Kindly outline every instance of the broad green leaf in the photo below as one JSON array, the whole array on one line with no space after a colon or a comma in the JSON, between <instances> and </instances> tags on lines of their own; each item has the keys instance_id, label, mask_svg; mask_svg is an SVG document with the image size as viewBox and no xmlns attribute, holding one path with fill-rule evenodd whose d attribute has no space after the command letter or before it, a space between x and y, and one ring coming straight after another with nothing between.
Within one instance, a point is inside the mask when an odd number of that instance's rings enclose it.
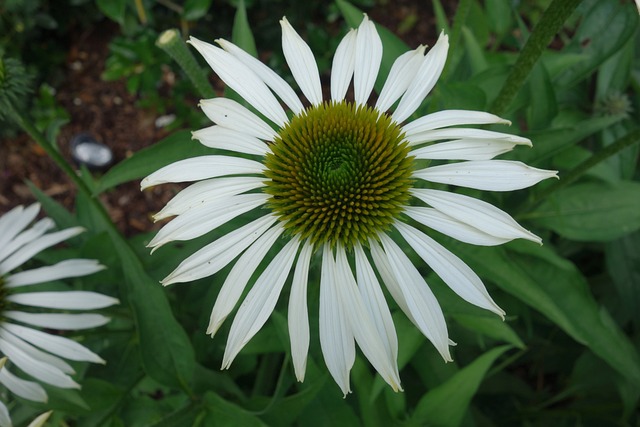
<instances>
[{"instance_id":1,"label":"broad green leaf","mask_svg":"<svg viewBox=\"0 0 640 427\"><path fill-rule=\"evenodd\" d=\"M58 229L63 229L81 225L79 221L68 211L64 207L42 191L29 181L27 181L27 185L49 217L55 222Z\"/></svg>"},{"instance_id":2,"label":"broad green leaf","mask_svg":"<svg viewBox=\"0 0 640 427\"><path fill-rule=\"evenodd\" d=\"M485 6L487 18L487 21L491 30L497 35L499 39L506 35L513 25L513 17L509 2L502 0L485 0Z\"/></svg>"},{"instance_id":3,"label":"broad green leaf","mask_svg":"<svg viewBox=\"0 0 640 427\"><path fill-rule=\"evenodd\" d=\"M215 427L219 426L224 427L228 426L259 427L263 427L267 426L257 416L231 402L225 400L215 393L208 392L204 395L203 402L207 409L207 415L204 419L202 425Z\"/></svg>"},{"instance_id":4,"label":"broad green leaf","mask_svg":"<svg viewBox=\"0 0 640 427\"><path fill-rule=\"evenodd\" d=\"M187 334L177 322L172 312L165 292L161 285L149 277L144 270L142 264L130 247L120 236L116 236L112 234L112 239L121 262L127 285L129 303L132 307L139 336L140 350L144 368L148 375L160 383L174 388L185 388L188 382L192 380L195 364L195 356Z\"/></svg>"},{"instance_id":5,"label":"broad green leaf","mask_svg":"<svg viewBox=\"0 0 640 427\"><path fill-rule=\"evenodd\" d=\"M240 0L238 4L233 26L232 35L232 42L247 52L257 58L257 51L253 34L247 17L246 8L243 0Z\"/></svg>"},{"instance_id":6,"label":"broad green leaf","mask_svg":"<svg viewBox=\"0 0 640 427\"><path fill-rule=\"evenodd\" d=\"M182 17L184 20L191 21L196 20L204 16L208 11L211 5L212 0L186 0L183 8Z\"/></svg>"},{"instance_id":7,"label":"broad green leaf","mask_svg":"<svg viewBox=\"0 0 640 427\"><path fill-rule=\"evenodd\" d=\"M495 283L501 288L543 314L575 340L587 346L614 369L630 379L633 384L640 388L640 358L632 344L603 308L599 307L593 296L589 291L586 281L577 268L570 262L558 256L549 249L532 243L515 241L508 244L508 250L503 247L476 247L451 241L449 247L456 246L453 251L481 276Z\"/></svg>"},{"instance_id":8,"label":"broad green leaf","mask_svg":"<svg viewBox=\"0 0 640 427\"><path fill-rule=\"evenodd\" d=\"M579 145L574 145L566 149L553 157L553 169L564 170L570 170L576 167L581 163L593 156L593 153ZM620 180L619 174L607 161L599 163L585 172L585 176L589 177L593 177L608 183L614 183L614 184Z\"/></svg>"},{"instance_id":9,"label":"broad green leaf","mask_svg":"<svg viewBox=\"0 0 640 427\"><path fill-rule=\"evenodd\" d=\"M387 76L395 59L403 53L410 49L405 43L389 30L381 26L376 24L377 30L381 38L383 46L383 55L379 73L375 85L375 90L379 93L383 86ZM353 28L357 28L361 22L364 16L363 12L345 0L336 0L336 3L348 25Z\"/></svg>"},{"instance_id":10,"label":"broad green leaf","mask_svg":"<svg viewBox=\"0 0 640 427\"><path fill-rule=\"evenodd\" d=\"M492 338L509 343L520 349L524 349L525 345L519 337L508 324L495 315L491 316L476 315L470 314L452 314L452 316L455 320L464 327Z\"/></svg>"},{"instance_id":11,"label":"broad green leaf","mask_svg":"<svg viewBox=\"0 0 640 427\"><path fill-rule=\"evenodd\" d=\"M609 241L640 229L640 183L628 181L621 181L614 184L596 183L587 183L575 185L556 191L536 209L526 216L532 220L538 225L552 230L564 237L578 241Z\"/></svg>"},{"instance_id":12,"label":"broad green leaf","mask_svg":"<svg viewBox=\"0 0 640 427\"><path fill-rule=\"evenodd\" d=\"M612 279L618 294L621 305L621 309L626 311L626 314L630 316L637 327L640 327L640 296L640 232L637 232L608 243L605 250L607 270Z\"/></svg>"},{"instance_id":13,"label":"broad green leaf","mask_svg":"<svg viewBox=\"0 0 640 427\"><path fill-rule=\"evenodd\" d=\"M200 155L211 154L211 149L203 146L195 141L191 141L190 131L179 131L156 143L135 153L130 157L122 161L109 170L98 182L97 191L99 193L123 183L142 178L159 169L167 165L176 161Z\"/></svg>"},{"instance_id":14,"label":"broad green leaf","mask_svg":"<svg viewBox=\"0 0 640 427\"><path fill-rule=\"evenodd\" d=\"M147 274L137 255L112 224L106 224L107 220L95 212L89 215L97 221L101 219L103 223L96 223L95 230L106 230L111 238L115 251L119 257L126 284L126 295L121 296L121 304L129 304L133 312L142 364L146 373L157 382L170 387L186 389L194 374L195 362L195 355L187 334L174 317L165 292L161 285ZM94 204L87 202L86 204L95 211Z\"/></svg>"},{"instance_id":15,"label":"broad green leaf","mask_svg":"<svg viewBox=\"0 0 640 427\"><path fill-rule=\"evenodd\" d=\"M127 0L96 0L96 4L102 13L109 18L115 21L120 25L124 25Z\"/></svg>"},{"instance_id":16,"label":"broad green leaf","mask_svg":"<svg viewBox=\"0 0 640 427\"><path fill-rule=\"evenodd\" d=\"M611 57L601 64L598 71L596 83L596 99L600 100L608 94L615 92L622 93L626 88L629 80L633 65L635 45L635 38L631 37L624 46Z\"/></svg>"},{"instance_id":17,"label":"broad green leaf","mask_svg":"<svg viewBox=\"0 0 640 427\"><path fill-rule=\"evenodd\" d=\"M476 75L485 70L489 67L487 60L485 57L483 49L479 44L475 37L467 27L463 27L462 32L464 43L464 48L468 59L469 65L472 75Z\"/></svg>"},{"instance_id":18,"label":"broad green leaf","mask_svg":"<svg viewBox=\"0 0 640 427\"><path fill-rule=\"evenodd\" d=\"M542 62L538 62L533 68L527 81L530 105L527 111L527 115L529 128L534 130L541 129L547 129L558 111L558 105L554 88L552 84L549 76Z\"/></svg>"},{"instance_id":19,"label":"broad green leaf","mask_svg":"<svg viewBox=\"0 0 640 427\"><path fill-rule=\"evenodd\" d=\"M570 86L582 80L597 68L608 58L618 51L635 33L638 22L638 12L634 4L628 2L591 0L583 2L584 16L580 25L571 42L564 51L570 53L583 53L589 56L586 60L578 63L561 73L555 81L559 86Z\"/></svg>"},{"instance_id":20,"label":"broad green leaf","mask_svg":"<svg viewBox=\"0 0 640 427\"><path fill-rule=\"evenodd\" d=\"M574 126L529 132L524 135L532 140L533 146L531 149L519 149L514 151L514 155L517 155L517 159L522 161L530 165L536 165L546 160L565 149L574 145L591 135L604 129L621 120L621 117L600 117L578 122Z\"/></svg>"},{"instance_id":21,"label":"broad green leaf","mask_svg":"<svg viewBox=\"0 0 640 427\"><path fill-rule=\"evenodd\" d=\"M486 373L498 357L511 347L502 345L487 352L462 369L445 382L427 393L419 402L414 413L407 424L411 426L418 425L430 425L446 427L452 427L459 426L462 422L470 403Z\"/></svg>"}]
</instances>

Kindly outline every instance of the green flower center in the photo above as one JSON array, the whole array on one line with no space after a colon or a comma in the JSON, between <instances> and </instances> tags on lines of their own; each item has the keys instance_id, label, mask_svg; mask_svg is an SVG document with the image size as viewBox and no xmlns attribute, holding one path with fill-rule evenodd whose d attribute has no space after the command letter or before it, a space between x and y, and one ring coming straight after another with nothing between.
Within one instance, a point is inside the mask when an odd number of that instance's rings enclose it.
<instances>
[{"instance_id":1,"label":"green flower center","mask_svg":"<svg viewBox=\"0 0 640 427\"><path fill-rule=\"evenodd\" d=\"M340 243L351 249L356 242L363 243L390 227L408 201L413 160L401 129L389 116L369 107L340 102L311 107L301 114L293 117L289 124L281 129L265 159L267 181L265 191L271 196L268 205L291 233L317 244L328 242L333 246Z\"/></svg>"}]
</instances>

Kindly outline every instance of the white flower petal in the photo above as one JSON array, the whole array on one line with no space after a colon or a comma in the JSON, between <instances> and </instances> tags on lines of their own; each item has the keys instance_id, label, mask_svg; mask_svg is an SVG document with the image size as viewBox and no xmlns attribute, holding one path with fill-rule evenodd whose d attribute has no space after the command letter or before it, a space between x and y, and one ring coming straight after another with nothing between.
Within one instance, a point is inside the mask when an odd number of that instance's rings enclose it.
<instances>
[{"instance_id":1,"label":"white flower petal","mask_svg":"<svg viewBox=\"0 0 640 427\"><path fill-rule=\"evenodd\" d=\"M402 292L408 308L421 331L433 344L445 361L452 361L449 351L449 341L446 323L440 306L432 292L422 276L397 244L384 233L380 233L379 238L383 246L392 271Z\"/></svg>"},{"instance_id":2,"label":"white flower petal","mask_svg":"<svg viewBox=\"0 0 640 427\"><path fill-rule=\"evenodd\" d=\"M355 62L356 36L356 29L351 29L341 41L336 50L333 61L331 72L331 79L330 83L331 91L331 99L337 103L344 100L349 85L354 72Z\"/></svg>"},{"instance_id":3,"label":"white flower petal","mask_svg":"<svg viewBox=\"0 0 640 427\"><path fill-rule=\"evenodd\" d=\"M393 64L375 106L379 111L384 112L388 110L405 92L415 77L423 61L426 46L421 45L414 50L406 52L398 57Z\"/></svg>"},{"instance_id":4,"label":"white flower petal","mask_svg":"<svg viewBox=\"0 0 640 427\"><path fill-rule=\"evenodd\" d=\"M81 310L87 310L103 308L120 303L117 299L112 297L89 291L54 291L50 292L33 292L8 295L7 300L15 303L29 306L58 309Z\"/></svg>"},{"instance_id":5,"label":"white flower petal","mask_svg":"<svg viewBox=\"0 0 640 427\"><path fill-rule=\"evenodd\" d=\"M447 35L442 32L439 38L435 45L427 54L416 76L401 99L399 104L391 117L398 123L401 123L414 113L419 106L438 80L446 62L449 44Z\"/></svg>"},{"instance_id":6,"label":"white flower petal","mask_svg":"<svg viewBox=\"0 0 640 427\"><path fill-rule=\"evenodd\" d=\"M203 235L213 230L234 218L255 208L264 204L270 195L262 193L246 194L238 195L228 199L224 203L216 204L205 204L191 209L175 218L162 228L149 243L148 247L156 249L169 242L178 240L179 241L189 240Z\"/></svg>"},{"instance_id":7,"label":"white flower petal","mask_svg":"<svg viewBox=\"0 0 640 427\"><path fill-rule=\"evenodd\" d=\"M288 327L290 336L292 361L296 377L299 382L304 382L310 337L307 301L307 292L308 274L310 261L313 250L313 246L308 239L302 247L299 257L296 263L288 306Z\"/></svg>"},{"instance_id":8,"label":"white flower petal","mask_svg":"<svg viewBox=\"0 0 640 427\"><path fill-rule=\"evenodd\" d=\"M263 177L226 177L222 178L215 178L197 182L182 190L168 202L162 210L153 216L155 221L185 213L194 208L198 208L202 206L226 202L234 196L265 185Z\"/></svg>"},{"instance_id":9,"label":"white flower petal","mask_svg":"<svg viewBox=\"0 0 640 427\"><path fill-rule=\"evenodd\" d=\"M455 219L490 235L510 241L517 238L521 238L541 243L541 239L521 226L509 215L505 212L486 202L467 196L455 193L438 190L424 189L412 189L411 194L438 210Z\"/></svg>"},{"instance_id":10,"label":"white flower petal","mask_svg":"<svg viewBox=\"0 0 640 427\"><path fill-rule=\"evenodd\" d=\"M319 105L322 101L322 91L318 68L313 53L307 44L298 34L284 16L280 22L282 29L282 45L284 56L294 78L305 96L312 105Z\"/></svg>"},{"instance_id":11,"label":"white flower petal","mask_svg":"<svg viewBox=\"0 0 640 427\"><path fill-rule=\"evenodd\" d=\"M275 97L268 88L261 78L242 62L228 52L222 49L191 36L189 42L197 49L214 71L229 87L235 91L253 107L265 116L281 127L288 123L288 119L285 112Z\"/></svg>"},{"instance_id":12,"label":"white flower petal","mask_svg":"<svg viewBox=\"0 0 640 427\"><path fill-rule=\"evenodd\" d=\"M160 282L165 286L175 283L193 281L205 277L211 276L226 266L258 238L267 231L276 220L276 216L266 215L242 227L231 232L202 248L187 258L171 273L164 279Z\"/></svg>"},{"instance_id":13,"label":"white flower petal","mask_svg":"<svg viewBox=\"0 0 640 427\"><path fill-rule=\"evenodd\" d=\"M489 113L480 111L464 110L443 110L423 116L401 127L407 136L411 136L419 133L452 126L473 125L496 124L504 124L511 125L511 122Z\"/></svg>"},{"instance_id":14,"label":"white flower petal","mask_svg":"<svg viewBox=\"0 0 640 427\"><path fill-rule=\"evenodd\" d=\"M53 411L51 410L46 412L45 412L36 417L27 427L40 427L44 426L46 422L52 413Z\"/></svg>"},{"instance_id":15,"label":"white flower petal","mask_svg":"<svg viewBox=\"0 0 640 427\"><path fill-rule=\"evenodd\" d=\"M277 133L271 127L255 114L242 105L235 101L227 98L218 97L217 98L201 100L199 105L207 117L215 123L226 128L241 132L257 138L269 141L273 140Z\"/></svg>"},{"instance_id":16,"label":"white flower petal","mask_svg":"<svg viewBox=\"0 0 640 427\"><path fill-rule=\"evenodd\" d=\"M263 156L268 150L268 146L262 141L256 137L241 131L231 129L218 125L214 125L191 133L192 137L197 140L203 145L212 148L232 151L236 152Z\"/></svg>"},{"instance_id":17,"label":"white flower petal","mask_svg":"<svg viewBox=\"0 0 640 427\"><path fill-rule=\"evenodd\" d=\"M24 206L20 205L12 209L0 217L0 248L5 248L10 241L27 227L36 217L40 209L40 203L34 203L25 209Z\"/></svg>"},{"instance_id":18,"label":"white flower petal","mask_svg":"<svg viewBox=\"0 0 640 427\"><path fill-rule=\"evenodd\" d=\"M217 39L216 41L221 47L239 60L256 74L259 78L263 80L268 87L276 93L295 115L299 114L305 109L295 92L287 82L270 68L263 63L246 52L234 44L224 39Z\"/></svg>"},{"instance_id":19,"label":"white flower petal","mask_svg":"<svg viewBox=\"0 0 640 427\"><path fill-rule=\"evenodd\" d=\"M295 238L288 242L282 250L277 254L257 280L240 307L232 324L223 358L222 369L228 369L233 360L250 339L259 331L272 313L290 271L300 243L299 239Z\"/></svg>"},{"instance_id":20,"label":"white flower petal","mask_svg":"<svg viewBox=\"0 0 640 427\"><path fill-rule=\"evenodd\" d=\"M493 312L504 318L505 313L491 298L480 278L461 260L434 240L418 230L406 224L396 222L395 227L414 250L453 291L468 302L477 306Z\"/></svg>"},{"instance_id":21,"label":"white flower petal","mask_svg":"<svg viewBox=\"0 0 640 427\"><path fill-rule=\"evenodd\" d=\"M33 329L18 325L5 323L3 327L8 331L19 337L23 340L50 353L68 360L93 362L94 363L106 363L99 356L80 344L63 336L57 336L49 334Z\"/></svg>"},{"instance_id":22,"label":"white flower petal","mask_svg":"<svg viewBox=\"0 0 640 427\"><path fill-rule=\"evenodd\" d=\"M64 360L58 357L43 351L35 347L21 338L11 333L6 329L0 327L0 339L5 340L8 344L14 348L24 352L34 359L51 366L59 370L65 374L74 374L75 372L73 368Z\"/></svg>"},{"instance_id":23,"label":"white flower petal","mask_svg":"<svg viewBox=\"0 0 640 427\"><path fill-rule=\"evenodd\" d=\"M360 106L366 104L373 88L379 71L383 50L382 42L373 23L368 18L366 14L358 29L356 39L354 78L354 98L356 105Z\"/></svg>"},{"instance_id":24,"label":"white flower petal","mask_svg":"<svg viewBox=\"0 0 640 427\"><path fill-rule=\"evenodd\" d=\"M46 403L48 399L46 392L42 386L35 382L22 379L14 375L7 369L2 369L0 372L0 383L1 383L14 394L27 400L38 402Z\"/></svg>"},{"instance_id":25,"label":"white flower petal","mask_svg":"<svg viewBox=\"0 0 640 427\"><path fill-rule=\"evenodd\" d=\"M236 157L220 155L206 155L177 161L162 168L153 173L142 180L141 185L141 190L160 184L172 182L186 182L230 175L259 174L263 172L264 166L257 161Z\"/></svg>"},{"instance_id":26,"label":"white flower petal","mask_svg":"<svg viewBox=\"0 0 640 427\"><path fill-rule=\"evenodd\" d=\"M400 308L416 327L420 329L408 306L407 302L392 270L387 256L380 245L374 240L369 240L371 254L376 268L380 275L389 292Z\"/></svg>"},{"instance_id":27,"label":"white flower petal","mask_svg":"<svg viewBox=\"0 0 640 427\"><path fill-rule=\"evenodd\" d=\"M491 140L512 142L515 145L525 145L531 147L532 143L529 139L511 134L478 129L464 128L449 128L445 129L439 129L413 134L406 137L410 146L422 144L428 142L443 140L467 139L476 140Z\"/></svg>"},{"instance_id":28,"label":"white flower petal","mask_svg":"<svg viewBox=\"0 0 640 427\"><path fill-rule=\"evenodd\" d=\"M2 401L0 401L0 427L13 427L13 425L8 410ZM1 382L1 377L0 380Z\"/></svg>"},{"instance_id":29,"label":"white flower petal","mask_svg":"<svg viewBox=\"0 0 640 427\"><path fill-rule=\"evenodd\" d=\"M356 265L356 277L359 290L366 308L371 318L372 319L385 347L389 360L393 361L396 368L395 376L399 378L399 374L397 370L398 344L397 335L389 309L374 271L371 266L361 245L357 243L354 248Z\"/></svg>"},{"instance_id":30,"label":"white flower petal","mask_svg":"<svg viewBox=\"0 0 640 427\"><path fill-rule=\"evenodd\" d=\"M264 257L284 230L284 227L279 223L264 233L256 242L252 244L236 262L226 279L215 302L210 318L210 322L206 333L213 337L221 325L237 303L247 283Z\"/></svg>"},{"instance_id":31,"label":"white flower petal","mask_svg":"<svg viewBox=\"0 0 640 427\"><path fill-rule=\"evenodd\" d=\"M547 178L557 177L557 171L544 170L530 167L521 162L504 160L487 160L485 161L472 161L434 166L420 170L414 171L413 176L427 181L491 191L511 191L529 187Z\"/></svg>"},{"instance_id":32,"label":"white flower petal","mask_svg":"<svg viewBox=\"0 0 640 427\"><path fill-rule=\"evenodd\" d=\"M483 246L494 246L503 244L512 240L511 238L496 237L445 214L437 209L420 207L406 206L403 212L416 221L428 227L453 238L466 243Z\"/></svg>"},{"instance_id":33,"label":"white flower petal","mask_svg":"<svg viewBox=\"0 0 640 427\"><path fill-rule=\"evenodd\" d=\"M417 159L466 160L489 160L501 154L511 151L516 144L513 142L502 140L476 139L462 139L453 141L437 143L411 151L410 154Z\"/></svg>"},{"instance_id":34,"label":"white flower petal","mask_svg":"<svg viewBox=\"0 0 640 427\"><path fill-rule=\"evenodd\" d=\"M339 302L342 306L354 337L362 351L370 362L388 384L396 391L402 390L399 377L396 359L392 359L390 354L387 350L389 344L385 345L386 335L380 335L375 323L366 307L352 273L343 246L338 245L336 255L335 271L336 287Z\"/></svg>"},{"instance_id":35,"label":"white flower petal","mask_svg":"<svg viewBox=\"0 0 640 427\"><path fill-rule=\"evenodd\" d=\"M0 261L4 261L8 257L27 244L37 240L49 230L55 227L54 222L48 218L43 218L37 222L31 227L25 230L16 236L9 242L4 247L0 247ZM4 272L0 269L0 274Z\"/></svg>"},{"instance_id":36,"label":"white flower petal","mask_svg":"<svg viewBox=\"0 0 640 427\"><path fill-rule=\"evenodd\" d=\"M323 249L320 290L319 331L321 347L326 366L345 396L351 392L349 381L349 373L355 361L355 341L347 320L347 316L338 295L337 287L343 285L337 283L335 262L329 246L325 244Z\"/></svg>"},{"instance_id":37,"label":"white flower petal","mask_svg":"<svg viewBox=\"0 0 640 427\"><path fill-rule=\"evenodd\" d=\"M15 342L9 342L10 335L0 329L0 350L17 366L26 373L39 381L61 388L80 388L79 384L74 381L58 367L33 356L35 348L31 348L30 352L25 351L17 346Z\"/></svg>"},{"instance_id":38,"label":"white flower petal","mask_svg":"<svg viewBox=\"0 0 640 427\"><path fill-rule=\"evenodd\" d=\"M35 326L57 330L72 330L87 329L101 326L109 322L110 318L99 314L78 314L56 313L30 313L18 311L7 311L2 314L6 317L19 322Z\"/></svg>"},{"instance_id":39,"label":"white flower petal","mask_svg":"<svg viewBox=\"0 0 640 427\"><path fill-rule=\"evenodd\" d=\"M21 247L21 248L12 255L0 263L0 274L11 271L30 259L35 255L43 250L79 234L85 230L81 227L74 227L42 236Z\"/></svg>"},{"instance_id":40,"label":"white flower petal","mask_svg":"<svg viewBox=\"0 0 640 427\"><path fill-rule=\"evenodd\" d=\"M66 278L86 276L105 269L97 260L81 259L70 259L58 263L52 266L46 266L13 274L6 279L5 285L10 288L35 284Z\"/></svg>"}]
</instances>

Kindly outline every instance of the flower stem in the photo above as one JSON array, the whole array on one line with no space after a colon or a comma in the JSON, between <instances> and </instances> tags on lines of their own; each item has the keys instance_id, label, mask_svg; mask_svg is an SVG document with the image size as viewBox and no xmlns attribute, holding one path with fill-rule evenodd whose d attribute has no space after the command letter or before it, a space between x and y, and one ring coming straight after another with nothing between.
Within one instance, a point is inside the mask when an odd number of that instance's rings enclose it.
<instances>
[{"instance_id":1,"label":"flower stem","mask_svg":"<svg viewBox=\"0 0 640 427\"><path fill-rule=\"evenodd\" d=\"M553 0L533 30L501 90L497 97L494 101L490 110L494 114L499 115L503 114L509 106L530 73L532 69L544 50L558 32L566 20L582 0Z\"/></svg>"},{"instance_id":2,"label":"flower stem","mask_svg":"<svg viewBox=\"0 0 640 427\"><path fill-rule=\"evenodd\" d=\"M170 29L163 32L156 41L156 45L162 49L176 61L185 72L202 97L206 98L214 98L216 95L208 81L206 74L199 65L180 36L178 29Z\"/></svg>"},{"instance_id":3,"label":"flower stem","mask_svg":"<svg viewBox=\"0 0 640 427\"><path fill-rule=\"evenodd\" d=\"M596 153L578 165L557 181L547 187L524 204L520 212L525 212L536 206L539 203L546 199L554 192L568 185L576 180L590 169L610 157L618 153L622 150L636 143L640 142L640 128L629 133L615 142Z\"/></svg>"},{"instance_id":4,"label":"flower stem","mask_svg":"<svg viewBox=\"0 0 640 427\"><path fill-rule=\"evenodd\" d=\"M103 205L96 200L94 194L86 183L77 174L52 143L48 141L42 133L35 127L31 121L15 110L10 113L12 113L12 117L15 121L47 154L67 176L71 179L78 189L90 200L94 202L96 208L100 213L106 223L113 224L109 215Z\"/></svg>"}]
</instances>

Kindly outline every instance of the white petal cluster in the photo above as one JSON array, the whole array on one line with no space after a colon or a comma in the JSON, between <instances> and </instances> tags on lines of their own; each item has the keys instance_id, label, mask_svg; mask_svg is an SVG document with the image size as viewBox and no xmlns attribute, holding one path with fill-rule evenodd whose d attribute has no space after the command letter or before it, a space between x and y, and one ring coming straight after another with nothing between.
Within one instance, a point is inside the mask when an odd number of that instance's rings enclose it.
<instances>
[{"instance_id":1,"label":"white petal cluster","mask_svg":"<svg viewBox=\"0 0 640 427\"><path fill-rule=\"evenodd\" d=\"M221 98L201 101L200 106L215 125L192 134L203 144L230 154L206 156L175 162L142 180L142 189L166 182L199 181L178 194L155 218L159 219L176 215L149 244L154 250L170 241L191 239L209 232L232 219L260 207L262 216L212 242L183 261L162 283L166 285L209 277L236 260L223 285L213 308L207 333L213 335L237 305L255 271L284 232L284 224L269 211L261 189L267 179L262 161L270 151L270 144L289 120L281 104L286 105L295 116L304 112L303 104L289 85L272 70L227 40L216 40L218 47L191 37L190 43L199 51L218 76L269 122L233 100ZM375 238L346 249L343 245L315 247L293 235L252 285L232 324L222 366L227 369L239 352L267 321L292 270L288 320L293 364L298 381L304 379L310 332L307 310L307 283L314 252L321 253L319 328L321 348L328 370L344 393L350 392L349 373L355 359L356 343L369 361L394 390L401 390L397 363L398 343L392 318L383 293L383 285L401 309L447 361L451 360L449 339L444 314L430 288L397 241L382 232ZM415 180L493 191L509 191L528 187L557 173L533 168L515 161L493 159L519 145L532 146L528 139L505 133L455 126L509 124L507 120L485 112L460 110L441 111L409 121L438 80L446 62L449 38L442 33L434 47L426 53L425 45L397 57L374 106L381 113L389 114L404 132L413 157L438 162L412 172ZM300 91L311 105L343 101L352 84L355 105L367 105L378 74L384 48L374 24L365 16L359 27L348 32L336 50L331 70L330 100L324 99L317 65L312 50L284 17L281 21L283 54ZM405 206L404 213L417 223L472 245L498 245L520 237L540 243L539 238L519 225L506 213L485 202L449 191L413 188L410 194L425 206ZM492 300L479 277L461 260L423 232L397 218L394 227L410 247L464 300L504 317L504 311Z\"/></svg>"},{"instance_id":2,"label":"white petal cluster","mask_svg":"<svg viewBox=\"0 0 640 427\"><path fill-rule=\"evenodd\" d=\"M16 395L31 401L47 402L47 394L39 382L62 388L81 388L71 377L75 372L65 360L105 363L99 356L77 342L62 336L49 334L38 329L75 330L91 328L105 324L110 319L98 314L74 313L40 313L41 309L58 310L91 310L107 307L118 303L117 299L94 292L84 291L32 291L30 286L50 281L88 275L104 269L96 260L80 259L65 260L53 265L11 273L41 251L79 234L84 231L80 226L60 231L48 233L55 225L49 218L41 219L29 228L41 208L37 203L26 208L19 206L0 217L0 284L3 288L5 309L0 322L0 354L35 381L24 379L12 373L7 366L0 370L0 383ZM0 401L0 426L11 426L8 410ZM49 415L44 414L33 422L40 426Z\"/></svg>"}]
</instances>

